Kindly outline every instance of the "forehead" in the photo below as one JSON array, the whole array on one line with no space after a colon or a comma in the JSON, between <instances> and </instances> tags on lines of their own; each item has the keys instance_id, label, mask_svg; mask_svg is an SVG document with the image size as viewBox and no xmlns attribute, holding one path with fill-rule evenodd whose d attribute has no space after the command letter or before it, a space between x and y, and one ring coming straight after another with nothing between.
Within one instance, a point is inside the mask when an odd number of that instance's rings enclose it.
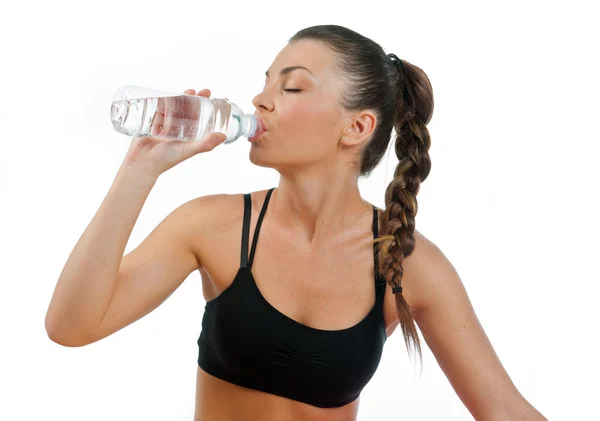
<instances>
[{"instance_id":1,"label":"forehead","mask_svg":"<svg viewBox=\"0 0 600 421\"><path fill-rule=\"evenodd\" d=\"M308 68L317 80L323 82L334 78L333 69L334 61L335 57L333 52L323 44L315 41L307 40L301 40L286 45L278 54L269 69L269 77L272 78L276 77L281 69L290 66L303 66ZM310 74L299 69L298 73L305 72L309 78Z\"/></svg>"}]
</instances>

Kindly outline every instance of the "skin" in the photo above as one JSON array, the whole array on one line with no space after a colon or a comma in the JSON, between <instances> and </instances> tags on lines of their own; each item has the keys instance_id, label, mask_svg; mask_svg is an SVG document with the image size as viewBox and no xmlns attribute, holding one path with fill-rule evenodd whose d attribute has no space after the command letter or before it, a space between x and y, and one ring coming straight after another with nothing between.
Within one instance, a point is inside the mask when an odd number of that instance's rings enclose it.
<instances>
[{"instance_id":1,"label":"skin","mask_svg":"<svg viewBox=\"0 0 600 421\"><path fill-rule=\"evenodd\" d=\"M264 88L253 100L257 115L265 121L268 131L252 143L249 158L256 165L276 169L280 175L279 183L272 195L261 229L252 271L262 295L279 311L299 322L314 328L334 330L346 328L360 322L375 303L373 250L369 242L372 238L372 205L361 197L358 186L358 155L370 140L378 119L371 110L347 112L339 104L346 83L335 71L333 53L317 41L300 41L284 47L270 66ZM429 347L461 400L477 420L546 420L519 393L501 364L479 322L460 279L451 264L433 243L417 231L415 251L404 260L403 296L409 305ZM240 387L211 376L198 367L195 421L305 420L356 421L360 398L341 408L319 408L279 396ZM239 252L243 215L243 195L224 195L222 209L208 228L203 226L202 241L192 245L200 266L205 300L214 299L230 285L240 265ZM388 284L384 301L384 322L389 337L398 325L395 299ZM267 190L252 192L251 240ZM280 76L282 68L304 65L309 71L299 69ZM298 94L283 89L302 89Z\"/></svg>"}]
</instances>

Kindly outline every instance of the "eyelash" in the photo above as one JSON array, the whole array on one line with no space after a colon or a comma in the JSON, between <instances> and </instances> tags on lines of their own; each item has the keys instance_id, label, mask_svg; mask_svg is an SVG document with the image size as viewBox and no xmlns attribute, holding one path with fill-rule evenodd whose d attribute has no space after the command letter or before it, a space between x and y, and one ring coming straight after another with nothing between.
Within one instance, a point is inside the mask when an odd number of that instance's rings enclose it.
<instances>
[{"instance_id":1,"label":"eyelash","mask_svg":"<svg viewBox=\"0 0 600 421\"><path fill-rule=\"evenodd\" d=\"M284 91L289 92L293 92L297 93L301 91L300 89L283 89Z\"/></svg>"}]
</instances>

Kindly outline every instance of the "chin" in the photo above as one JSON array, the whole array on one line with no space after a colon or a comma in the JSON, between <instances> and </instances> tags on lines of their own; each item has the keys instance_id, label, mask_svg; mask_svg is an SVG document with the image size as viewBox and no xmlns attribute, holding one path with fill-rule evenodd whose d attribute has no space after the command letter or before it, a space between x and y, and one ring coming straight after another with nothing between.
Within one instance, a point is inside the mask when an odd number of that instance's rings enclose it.
<instances>
[{"instance_id":1,"label":"chin","mask_svg":"<svg viewBox=\"0 0 600 421\"><path fill-rule=\"evenodd\" d=\"M271 168L271 166L267 160L263 158L265 158L259 149L253 144L249 153L249 160L255 165L263 167Z\"/></svg>"}]
</instances>

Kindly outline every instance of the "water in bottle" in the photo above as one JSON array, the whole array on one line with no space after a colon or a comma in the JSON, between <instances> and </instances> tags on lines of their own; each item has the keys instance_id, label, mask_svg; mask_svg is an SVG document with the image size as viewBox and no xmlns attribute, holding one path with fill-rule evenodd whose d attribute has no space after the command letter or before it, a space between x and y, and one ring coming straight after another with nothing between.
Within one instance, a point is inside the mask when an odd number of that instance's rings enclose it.
<instances>
[{"instance_id":1,"label":"water in bottle","mask_svg":"<svg viewBox=\"0 0 600 421\"><path fill-rule=\"evenodd\" d=\"M260 133L263 129L262 121L254 115L246 114L236 105L225 99L215 98L210 98L194 95L171 93L133 86L123 86L114 95L111 110L111 119L113 126L118 132L134 137L145 136L171 140L192 141L200 141L211 132L221 132L228 137L223 143L228 144L243 136L249 138Z\"/></svg>"}]
</instances>

